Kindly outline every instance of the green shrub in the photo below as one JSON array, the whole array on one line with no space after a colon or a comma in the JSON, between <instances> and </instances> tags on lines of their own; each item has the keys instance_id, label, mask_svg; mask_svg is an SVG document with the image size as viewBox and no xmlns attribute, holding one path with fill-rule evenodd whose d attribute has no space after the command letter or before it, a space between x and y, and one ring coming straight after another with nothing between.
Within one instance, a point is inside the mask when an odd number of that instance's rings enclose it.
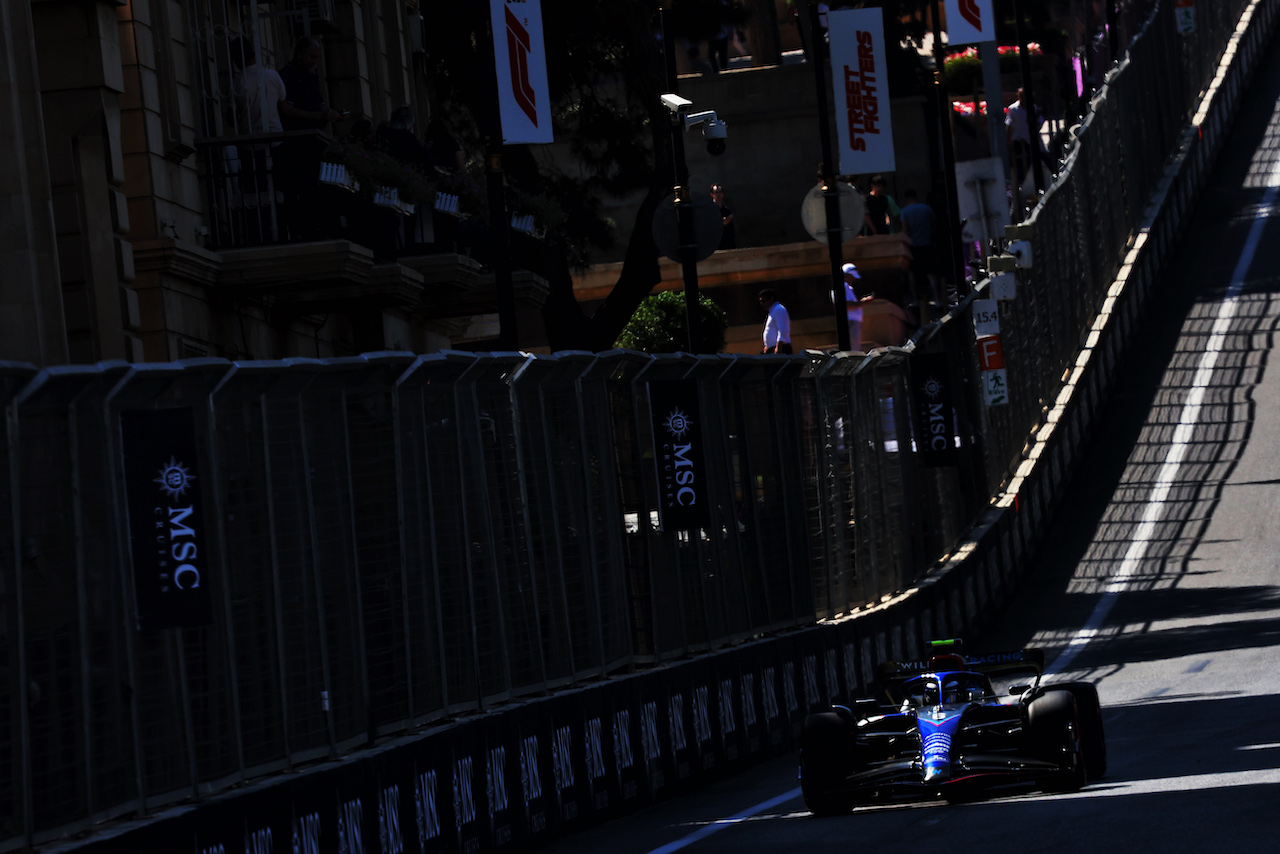
<instances>
[{"instance_id":1,"label":"green shrub","mask_svg":"<svg viewBox=\"0 0 1280 854\"><path fill-rule=\"evenodd\" d=\"M619 336L614 346L651 353L668 353L688 350L685 292L672 290L650 295L638 307ZM699 294L699 319L703 353L721 352L726 345L727 318L723 310L707 296Z\"/></svg>"}]
</instances>

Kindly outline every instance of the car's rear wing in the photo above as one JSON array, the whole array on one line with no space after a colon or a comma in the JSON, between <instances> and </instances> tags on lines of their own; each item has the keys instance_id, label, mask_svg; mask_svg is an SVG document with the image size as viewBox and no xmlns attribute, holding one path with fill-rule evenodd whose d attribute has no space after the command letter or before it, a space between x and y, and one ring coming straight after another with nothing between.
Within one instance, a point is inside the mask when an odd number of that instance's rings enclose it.
<instances>
[{"instance_id":1,"label":"car's rear wing","mask_svg":"<svg viewBox=\"0 0 1280 854\"><path fill-rule=\"evenodd\" d=\"M904 661L884 661L878 667L881 686L889 696L893 697L892 689L908 679L924 673L952 670L965 670L995 676L1023 673L1033 674L1037 680L1042 676L1045 666L1045 655L1042 649L1035 648L974 654L959 654L960 644L955 642L944 645L935 642L931 644L939 652L930 658Z\"/></svg>"},{"instance_id":2,"label":"car's rear wing","mask_svg":"<svg viewBox=\"0 0 1280 854\"><path fill-rule=\"evenodd\" d=\"M1038 648L1026 648L1021 650L990 653L964 656L967 669L989 675L996 675L1004 673L1034 671L1037 676L1042 676L1045 668L1045 652Z\"/></svg>"}]
</instances>

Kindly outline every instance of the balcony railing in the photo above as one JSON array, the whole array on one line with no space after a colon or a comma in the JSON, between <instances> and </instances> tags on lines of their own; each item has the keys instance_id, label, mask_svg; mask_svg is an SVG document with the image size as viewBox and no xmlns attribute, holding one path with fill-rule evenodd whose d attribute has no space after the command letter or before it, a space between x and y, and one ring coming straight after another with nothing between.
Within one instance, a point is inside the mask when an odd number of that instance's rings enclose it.
<instances>
[{"instance_id":1,"label":"balcony railing","mask_svg":"<svg viewBox=\"0 0 1280 854\"><path fill-rule=\"evenodd\" d=\"M473 255L482 249L482 229L458 210L458 196L439 192L431 206L405 201L393 187L363 187L343 165L324 158L328 136L319 131L296 131L280 133L246 134L202 140L198 144L209 217L211 249L222 250L274 244L343 239L366 246L380 259L390 260L407 255L450 253Z\"/></svg>"}]
</instances>

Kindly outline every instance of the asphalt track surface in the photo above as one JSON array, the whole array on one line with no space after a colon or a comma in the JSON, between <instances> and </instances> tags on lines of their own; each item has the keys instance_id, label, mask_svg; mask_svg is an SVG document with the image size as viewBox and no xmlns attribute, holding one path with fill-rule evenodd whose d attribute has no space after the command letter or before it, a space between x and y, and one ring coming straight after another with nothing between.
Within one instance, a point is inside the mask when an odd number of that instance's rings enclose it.
<instances>
[{"instance_id":1,"label":"asphalt track surface","mask_svg":"<svg viewBox=\"0 0 1280 854\"><path fill-rule=\"evenodd\" d=\"M543 851L621 854L882 850L1165 852L1280 851L1280 540L1280 365L1271 365L1280 317L1280 46L1273 46L1254 80L1223 154L1122 375L1086 462L1078 472L1029 580L989 635L969 648L1044 647L1054 676L1095 680L1103 703L1109 755L1109 774L1072 795L1023 794L975 803L860 808L847 816L819 819L807 814L799 796L794 755L775 760L715 786L558 841Z\"/></svg>"}]
</instances>

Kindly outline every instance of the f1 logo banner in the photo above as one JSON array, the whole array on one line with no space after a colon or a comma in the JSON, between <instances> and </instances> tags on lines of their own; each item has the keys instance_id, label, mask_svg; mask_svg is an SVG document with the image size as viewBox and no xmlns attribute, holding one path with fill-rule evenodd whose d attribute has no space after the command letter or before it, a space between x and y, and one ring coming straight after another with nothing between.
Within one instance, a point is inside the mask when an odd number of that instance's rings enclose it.
<instances>
[{"instance_id":1,"label":"f1 logo banner","mask_svg":"<svg viewBox=\"0 0 1280 854\"><path fill-rule=\"evenodd\" d=\"M658 479L660 517L665 530L691 530L708 527L710 522L708 487L705 471L706 446L703 438L696 380L648 382Z\"/></svg>"},{"instance_id":2,"label":"f1 logo banner","mask_svg":"<svg viewBox=\"0 0 1280 854\"><path fill-rule=\"evenodd\" d=\"M948 356L944 354L917 354L910 357L911 398L915 423L916 443L923 465L930 467L957 465L959 452L956 447L954 398Z\"/></svg>"},{"instance_id":3,"label":"f1 logo banner","mask_svg":"<svg viewBox=\"0 0 1280 854\"><path fill-rule=\"evenodd\" d=\"M193 410L183 408L153 411L124 411L120 417L123 447L124 471L133 567L138 629L146 630L204 625L211 622L209 533L202 509Z\"/></svg>"},{"instance_id":4,"label":"f1 logo banner","mask_svg":"<svg viewBox=\"0 0 1280 854\"><path fill-rule=\"evenodd\" d=\"M953 46L957 45L995 41L995 19L992 0L945 0L945 18L947 26L948 44Z\"/></svg>"},{"instance_id":5,"label":"f1 logo banner","mask_svg":"<svg viewBox=\"0 0 1280 854\"><path fill-rule=\"evenodd\" d=\"M546 69L546 57L539 0L490 0L502 135L503 143L549 143L553 141L549 88Z\"/></svg>"},{"instance_id":6,"label":"f1 logo banner","mask_svg":"<svg viewBox=\"0 0 1280 854\"><path fill-rule=\"evenodd\" d=\"M832 10L828 15L828 26L838 142L838 156L841 174L855 174L895 171L895 159L888 85L888 61L884 45L882 10L878 8Z\"/></svg>"}]
</instances>

